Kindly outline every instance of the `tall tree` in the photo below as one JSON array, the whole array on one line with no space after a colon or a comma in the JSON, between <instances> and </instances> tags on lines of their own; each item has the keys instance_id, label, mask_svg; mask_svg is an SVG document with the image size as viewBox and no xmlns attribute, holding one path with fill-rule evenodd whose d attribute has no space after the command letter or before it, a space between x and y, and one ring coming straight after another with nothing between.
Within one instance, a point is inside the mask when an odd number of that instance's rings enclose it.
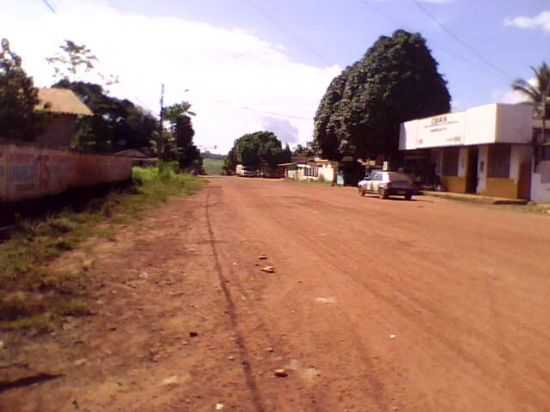
<instances>
[{"instance_id":1,"label":"tall tree","mask_svg":"<svg viewBox=\"0 0 550 412\"><path fill-rule=\"evenodd\" d=\"M546 113L546 117L548 117L548 103L550 92L550 68L546 62L543 62L539 67L530 67L535 76L533 84L523 79L516 79L512 84L512 89L519 92L533 104L536 113L538 117L542 117L542 113ZM544 99L546 99L546 104L542 104ZM546 110L542 107L546 105Z\"/></svg>"},{"instance_id":2,"label":"tall tree","mask_svg":"<svg viewBox=\"0 0 550 412\"><path fill-rule=\"evenodd\" d=\"M70 40L66 40L60 47L60 51L55 55L45 59L52 67L54 71L53 77L58 81L63 81L74 82L83 80L82 76L88 73L95 73L104 89L119 82L118 77L111 74L107 75L98 70L97 65L99 60L87 46L83 44L78 44Z\"/></svg>"},{"instance_id":3,"label":"tall tree","mask_svg":"<svg viewBox=\"0 0 550 412\"><path fill-rule=\"evenodd\" d=\"M171 133L174 138L175 146L175 151L174 155L179 164L181 170L199 173L203 173L203 160L199 150L193 142L193 138L195 134L192 124L191 116L195 116L195 113L191 110L191 104L185 101L170 106L164 109L164 115L166 120L170 122L171 126Z\"/></svg>"},{"instance_id":4,"label":"tall tree","mask_svg":"<svg viewBox=\"0 0 550 412\"><path fill-rule=\"evenodd\" d=\"M281 142L273 132L265 131L259 131L254 133L246 134L237 139L227 156L224 166L226 173L230 173L234 172L236 165L241 164L249 168L258 168L264 165L273 167L280 163L289 162L287 150L283 150Z\"/></svg>"},{"instance_id":5,"label":"tall tree","mask_svg":"<svg viewBox=\"0 0 550 412\"><path fill-rule=\"evenodd\" d=\"M315 118L314 145L318 147L324 157L337 160L343 156L349 154L359 157L374 157L380 153L390 157L398 155L399 123L412 119L444 113L450 111L450 98L445 79L437 70L438 64L432 56L424 38L418 33L411 33L399 29L391 37L383 36L378 39L361 60L348 67L332 81L322 99Z\"/></svg>"},{"instance_id":6,"label":"tall tree","mask_svg":"<svg viewBox=\"0 0 550 412\"><path fill-rule=\"evenodd\" d=\"M1 40L0 61L0 137L23 141L32 141L41 130L41 116L33 110L39 102L37 89L34 86L32 78L26 75L21 66L21 58L10 49L10 45L7 39Z\"/></svg>"},{"instance_id":7,"label":"tall tree","mask_svg":"<svg viewBox=\"0 0 550 412\"><path fill-rule=\"evenodd\" d=\"M158 121L153 115L126 99L121 100L107 95L101 85L83 82L71 82L67 80L61 80L52 87L71 89L94 113L93 117L81 119L80 125L75 144L75 148L88 152L114 152L126 149L136 149L149 148L155 133L158 128Z\"/></svg>"}]
</instances>

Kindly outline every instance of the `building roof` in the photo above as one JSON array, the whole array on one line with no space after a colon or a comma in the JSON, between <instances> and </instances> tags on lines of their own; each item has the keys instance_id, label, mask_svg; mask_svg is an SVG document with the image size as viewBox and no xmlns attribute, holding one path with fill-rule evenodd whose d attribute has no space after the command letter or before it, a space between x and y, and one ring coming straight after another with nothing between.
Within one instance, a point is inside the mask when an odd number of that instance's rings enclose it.
<instances>
[{"instance_id":1,"label":"building roof","mask_svg":"<svg viewBox=\"0 0 550 412\"><path fill-rule=\"evenodd\" d=\"M68 89L54 88L42 88L38 90L39 103L36 107L36 111L41 111L62 114L67 114L83 116L93 116L93 112L82 102L74 92Z\"/></svg>"}]
</instances>

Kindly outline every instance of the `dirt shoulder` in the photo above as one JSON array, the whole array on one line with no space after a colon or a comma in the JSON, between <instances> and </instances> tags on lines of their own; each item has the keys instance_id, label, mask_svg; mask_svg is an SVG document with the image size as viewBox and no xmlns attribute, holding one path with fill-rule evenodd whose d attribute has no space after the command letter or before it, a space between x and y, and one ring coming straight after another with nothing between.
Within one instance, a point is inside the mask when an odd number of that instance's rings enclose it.
<instances>
[{"instance_id":1,"label":"dirt shoulder","mask_svg":"<svg viewBox=\"0 0 550 412\"><path fill-rule=\"evenodd\" d=\"M186 199L175 199L137 224L118 231L112 241L101 241L90 248L94 262L91 272L95 281L91 317L69 320L57 334L38 337L11 363L19 366L0 369L3 379L46 373L60 376L54 380L0 392L0 411L204 411L223 410L250 411L490 411L547 410L550 404L550 336L545 332L550 288L545 250L550 242L549 217L503 211L426 198L411 202L358 197L352 190L255 179L221 178L212 180L202 192ZM79 256L76 251L60 262L68 265ZM275 369L284 368L287 377L275 377ZM7 352L19 342L5 340ZM263 266L273 266L274 273L261 272Z\"/></svg>"}]
</instances>

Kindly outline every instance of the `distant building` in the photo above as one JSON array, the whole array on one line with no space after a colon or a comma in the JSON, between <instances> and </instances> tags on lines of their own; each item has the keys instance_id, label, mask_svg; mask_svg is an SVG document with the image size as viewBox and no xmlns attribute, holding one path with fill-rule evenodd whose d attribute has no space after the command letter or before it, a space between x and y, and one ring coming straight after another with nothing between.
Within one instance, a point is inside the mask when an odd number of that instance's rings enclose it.
<instances>
[{"instance_id":1,"label":"distant building","mask_svg":"<svg viewBox=\"0 0 550 412\"><path fill-rule=\"evenodd\" d=\"M67 150L71 148L71 144L77 129L77 121L80 117L89 116L93 116L93 112L84 104L74 92L68 89L50 88L44 88L38 90L39 103L35 110L39 112L47 113L48 115L44 132L35 139L36 144L44 147L63 150Z\"/></svg>"},{"instance_id":2,"label":"distant building","mask_svg":"<svg viewBox=\"0 0 550 412\"><path fill-rule=\"evenodd\" d=\"M319 181L334 182L338 167L338 163L324 159L316 158L311 159L304 158L302 159L296 159L295 161L287 163L279 164L279 166L282 170L282 174L285 178L303 181Z\"/></svg>"},{"instance_id":3,"label":"distant building","mask_svg":"<svg viewBox=\"0 0 550 412\"><path fill-rule=\"evenodd\" d=\"M445 114L406 122L401 125L399 148L405 152L405 163L409 170L414 169L416 175L421 174L424 181L432 179L439 182L450 192L468 193L515 199L531 199L538 202L550 202L550 149L534 157L533 145L536 123L533 119L533 111L530 105L490 104L473 108L463 112Z\"/></svg>"}]
</instances>

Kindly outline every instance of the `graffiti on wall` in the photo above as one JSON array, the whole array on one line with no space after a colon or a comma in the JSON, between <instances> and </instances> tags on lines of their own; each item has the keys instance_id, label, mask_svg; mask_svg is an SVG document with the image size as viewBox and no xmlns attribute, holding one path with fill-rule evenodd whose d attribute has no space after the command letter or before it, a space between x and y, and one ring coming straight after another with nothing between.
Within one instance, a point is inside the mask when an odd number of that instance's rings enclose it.
<instances>
[{"instance_id":1,"label":"graffiti on wall","mask_svg":"<svg viewBox=\"0 0 550 412\"><path fill-rule=\"evenodd\" d=\"M21 147L13 145L0 145L0 201L15 201L61 193L69 189L122 181L130 179L132 164L131 159L112 156L89 155L30 147Z\"/></svg>"}]
</instances>

